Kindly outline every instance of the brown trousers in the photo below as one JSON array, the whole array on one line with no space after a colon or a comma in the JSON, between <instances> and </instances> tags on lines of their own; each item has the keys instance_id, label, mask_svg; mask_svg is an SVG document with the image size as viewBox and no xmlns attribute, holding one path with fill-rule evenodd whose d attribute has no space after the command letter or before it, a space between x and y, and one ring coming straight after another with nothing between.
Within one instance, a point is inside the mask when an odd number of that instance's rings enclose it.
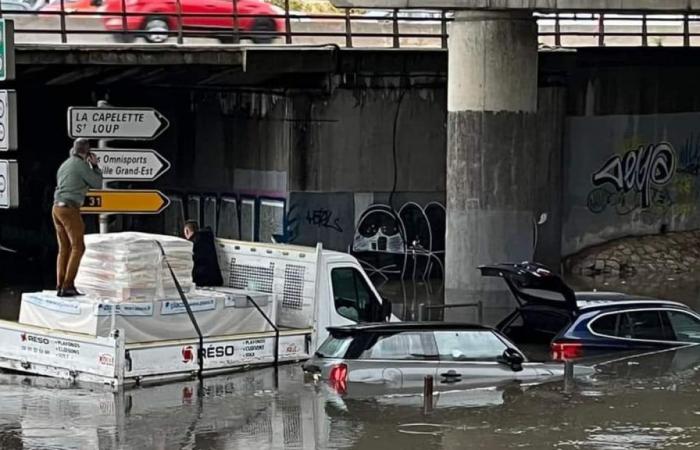
<instances>
[{"instance_id":1,"label":"brown trousers","mask_svg":"<svg viewBox=\"0 0 700 450\"><path fill-rule=\"evenodd\" d=\"M52 211L52 216L56 231L59 248L57 260L57 288L74 288L74 281L76 277L82 256L85 250L84 239L85 226L81 216L79 208L53 206Z\"/></svg>"}]
</instances>

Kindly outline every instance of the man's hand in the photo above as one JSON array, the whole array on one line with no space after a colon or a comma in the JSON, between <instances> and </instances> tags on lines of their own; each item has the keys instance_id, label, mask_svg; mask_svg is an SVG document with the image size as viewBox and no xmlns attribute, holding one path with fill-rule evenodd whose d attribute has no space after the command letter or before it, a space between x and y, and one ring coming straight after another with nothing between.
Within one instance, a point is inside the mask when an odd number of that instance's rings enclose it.
<instances>
[{"instance_id":1,"label":"man's hand","mask_svg":"<svg viewBox=\"0 0 700 450\"><path fill-rule=\"evenodd\" d=\"M97 159L95 154L91 152L87 154L86 161L93 167L97 167Z\"/></svg>"}]
</instances>

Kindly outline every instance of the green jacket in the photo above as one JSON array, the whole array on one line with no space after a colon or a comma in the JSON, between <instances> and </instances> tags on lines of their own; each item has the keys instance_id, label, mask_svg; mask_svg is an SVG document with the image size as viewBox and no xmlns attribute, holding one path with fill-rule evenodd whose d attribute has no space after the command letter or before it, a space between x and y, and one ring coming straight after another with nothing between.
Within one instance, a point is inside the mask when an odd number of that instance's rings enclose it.
<instances>
[{"instance_id":1,"label":"green jacket","mask_svg":"<svg viewBox=\"0 0 700 450\"><path fill-rule=\"evenodd\" d=\"M57 186L54 195L54 202L63 202L73 206L79 207L83 205L86 193L90 189L98 189L102 187L102 173L98 167L93 168L84 160L78 156L72 155L59 167L57 174Z\"/></svg>"}]
</instances>

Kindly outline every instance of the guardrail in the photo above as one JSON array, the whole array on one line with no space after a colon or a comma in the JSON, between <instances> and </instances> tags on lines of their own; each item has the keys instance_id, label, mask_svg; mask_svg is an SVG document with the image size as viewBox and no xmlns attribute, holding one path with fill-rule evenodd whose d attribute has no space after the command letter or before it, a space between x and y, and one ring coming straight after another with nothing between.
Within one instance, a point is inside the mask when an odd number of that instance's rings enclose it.
<instances>
[{"instance_id":1,"label":"guardrail","mask_svg":"<svg viewBox=\"0 0 700 450\"><path fill-rule=\"evenodd\" d=\"M343 47L368 47L409 48L422 47L447 48L448 25L454 14L446 10L346 10L336 13L314 14L291 11L287 0L281 9L258 0L92 0L92 6L85 0L55 0L39 10L16 10L23 0L0 0L0 15L15 20L15 42L20 43L106 44L111 43L157 43L200 44L205 43L236 44L247 39L258 43L298 45L337 45ZM687 15L616 14L594 12L585 14L577 13L535 14L538 22L540 45L556 47L609 46L692 46L700 35L700 16ZM103 1L102 7L94 6Z\"/></svg>"}]
</instances>

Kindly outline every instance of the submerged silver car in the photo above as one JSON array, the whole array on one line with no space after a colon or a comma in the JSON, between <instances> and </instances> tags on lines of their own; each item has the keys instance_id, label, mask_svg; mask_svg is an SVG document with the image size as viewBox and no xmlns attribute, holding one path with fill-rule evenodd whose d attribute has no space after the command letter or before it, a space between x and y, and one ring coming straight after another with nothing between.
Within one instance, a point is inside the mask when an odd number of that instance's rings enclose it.
<instances>
[{"instance_id":1,"label":"submerged silver car","mask_svg":"<svg viewBox=\"0 0 700 450\"><path fill-rule=\"evenodd\" d=\"M396 322L394 323L366 324L329 328L330 335L314 355L303 367L307 374L328 381L338 392L352 394L353 388L366 394L396 390L403 392L422 389L425 376L433 376L435 390L458 389L496 385L511 381L538 382L564 374L564 365L528 362L523 353L511 342L497 331L484 326L435 322ZM584 375L585 368L576 368L577 375Z\"/></svg>"}]
</instances>

